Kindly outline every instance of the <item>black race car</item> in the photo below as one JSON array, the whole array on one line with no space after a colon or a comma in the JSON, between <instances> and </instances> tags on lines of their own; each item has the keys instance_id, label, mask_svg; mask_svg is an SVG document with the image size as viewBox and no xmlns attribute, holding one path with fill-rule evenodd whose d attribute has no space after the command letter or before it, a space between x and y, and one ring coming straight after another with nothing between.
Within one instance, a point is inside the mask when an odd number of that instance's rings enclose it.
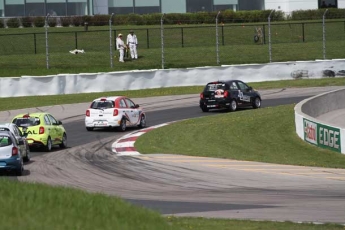
<instances>
[{"instance_id":1,"label":"black race car","mask_svg":"<svg viewBox=\"0 0 345 230\"><path fill-rule=\"evenodd\" d=\"M211 109L227 109L231 111L235 111L239 107L246 107L250 106L256 109L261 107L261 98L260 94L251 87L241 81L237 80L231 80L229 81L221 81L211 82L206 85L202 93L200 93L200 107L203 112L207 112Z\"/></svg>"}]
</instances>

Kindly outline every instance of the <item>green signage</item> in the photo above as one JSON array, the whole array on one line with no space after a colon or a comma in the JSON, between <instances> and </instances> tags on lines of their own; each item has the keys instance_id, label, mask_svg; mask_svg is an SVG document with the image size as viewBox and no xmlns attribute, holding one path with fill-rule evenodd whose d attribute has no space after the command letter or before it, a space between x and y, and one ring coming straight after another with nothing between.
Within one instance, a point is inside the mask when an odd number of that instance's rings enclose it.
<instances>
[{"instance_id":1,"label":"green signage","mask_svg":"<svg viewBox=\"0 0 345 230\"><path fill-rule=\"evenodd\" d=\"M320 124L306 119L304 117L303 121L304 133L304 140L312 144L314 144L320 147L328 149L339 152L341 152L341 140L340 129L325 125Z\"/></svg>"}]
</instances>

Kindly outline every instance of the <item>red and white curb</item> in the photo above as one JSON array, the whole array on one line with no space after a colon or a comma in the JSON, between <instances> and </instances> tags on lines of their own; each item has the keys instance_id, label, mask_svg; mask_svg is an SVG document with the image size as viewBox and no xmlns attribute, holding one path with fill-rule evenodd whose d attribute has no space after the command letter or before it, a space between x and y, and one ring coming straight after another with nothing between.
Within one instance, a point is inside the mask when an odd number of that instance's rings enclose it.
<instances>
[{"instance_id":1,"label":"red and white curb","mask_svg":"<svg viewBox=\"0 0 345 230\"><path fill-rule=\"evenodd\" d=\"M125 135L117 140L112 144L112 152L116 154L118 156L131 156L142 155L135 149L134 144L135 142L138 137L154 129L165 126L172 123L173 122L168 122L170 123L165 123L158 125L139 130Z\"/></svg>"}]
</instances>

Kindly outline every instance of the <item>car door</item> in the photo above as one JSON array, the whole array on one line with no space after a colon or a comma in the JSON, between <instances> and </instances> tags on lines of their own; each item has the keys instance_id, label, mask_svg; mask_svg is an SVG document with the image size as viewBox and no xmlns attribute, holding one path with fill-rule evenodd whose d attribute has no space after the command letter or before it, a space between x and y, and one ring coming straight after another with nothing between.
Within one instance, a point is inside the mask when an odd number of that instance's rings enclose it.
<instances>
[{"instance_id":1,"label":"car door","mask_svg":"<svg viewBox=\"0 0 345 230\"><path fill-rule=\"evenodd\" d=\"M57 132L56 127L57 121L52 117L48 114L45 114L44 117L45 124L45 128L48 129L49 137L50 135L53 144L54 144L58 141L56 139L57 137Z\"/></svg>"},{"instance_id":2,"label":"car door","mask_svg":"<svg viewBox=\"0 0 345 230\"><path fill-rule=\"evenodd\" d=\"M17 143L19 143L19 141L23 141L24 144L19 144L20 149L22 154L25 155L26 153L26 140L23 136L21 132L18 127L14 124L11 124L13 132L14 135L17 140Z\"/></svg>"},{"instance_id":3,"label":"car door","mask_svg":"<svg viewBox=\"0 0 345 230\"><path fill-rule=\"evenodd\" d=\"M127 104L125 100L125 98L120 98L119 103L119 114L120 114L122 118L123 116L127 118L127 120L126 125L130 125L131 118L130 109Z\"/></svg>"},{"instance_id":4,"label":"car door","mask_svg":"<svg viewBox=\"0 0 345 230\"><path fill-rule=\"evenodd\" d=\"M249 86L243 82L241 81L237 81L237 82L239 89L239 96L238 94L239 101L241 101L243 105L250 105L251 103L251 91Z\"/></svg>"},{"instance_id":5,"label":"car door","mask_svg":"<svg viewBox=\"0 0 345 230\"><path fill-rule=\"evenodd\" d=\"M138 108L136 108L135 103L131 100L129 98L125 98L128 109L129 107L130 117L131 120L130 121L133 125L137 125L138 124L140 120L140 116L139 116L140 114Z\"/></svg>"},{"instance_id":6,"label":"car door","mask_svg":"<svg viewBox=\"0 0 345 230\"><path fill-rule=\"evenodd\" d=\"M62 140L64 131L64 129L63 129L61 124L58 119L56 119L53 115L49 114L48 115L49 117L52 122L52 126L54 127L55 133L55 137L56 143L60 144Z\"/></svg>"}]
</instances>

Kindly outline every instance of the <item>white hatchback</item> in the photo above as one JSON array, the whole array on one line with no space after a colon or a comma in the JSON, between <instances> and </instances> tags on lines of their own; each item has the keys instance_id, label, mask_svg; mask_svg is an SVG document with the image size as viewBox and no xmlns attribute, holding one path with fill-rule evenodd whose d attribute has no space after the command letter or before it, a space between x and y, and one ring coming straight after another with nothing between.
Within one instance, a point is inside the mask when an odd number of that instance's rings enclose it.
<instances>
[{"instance_id":1,"label":"white hatchback","mask_svg":"<svg viewBox=\"0 0 345 230\"><path fill-rule=\"evenodd\" d=\"M121 131L125 131L127 127L138 126L142 128L146 127L146 115L142 109L130 99L124 96L115 96L113 97L104 97L95 99L91 104L89 109L86 110L85 119L85 126L88 131L92 131L96 128L112 128L116 127Z\"/></svg>"}]
</instances>

